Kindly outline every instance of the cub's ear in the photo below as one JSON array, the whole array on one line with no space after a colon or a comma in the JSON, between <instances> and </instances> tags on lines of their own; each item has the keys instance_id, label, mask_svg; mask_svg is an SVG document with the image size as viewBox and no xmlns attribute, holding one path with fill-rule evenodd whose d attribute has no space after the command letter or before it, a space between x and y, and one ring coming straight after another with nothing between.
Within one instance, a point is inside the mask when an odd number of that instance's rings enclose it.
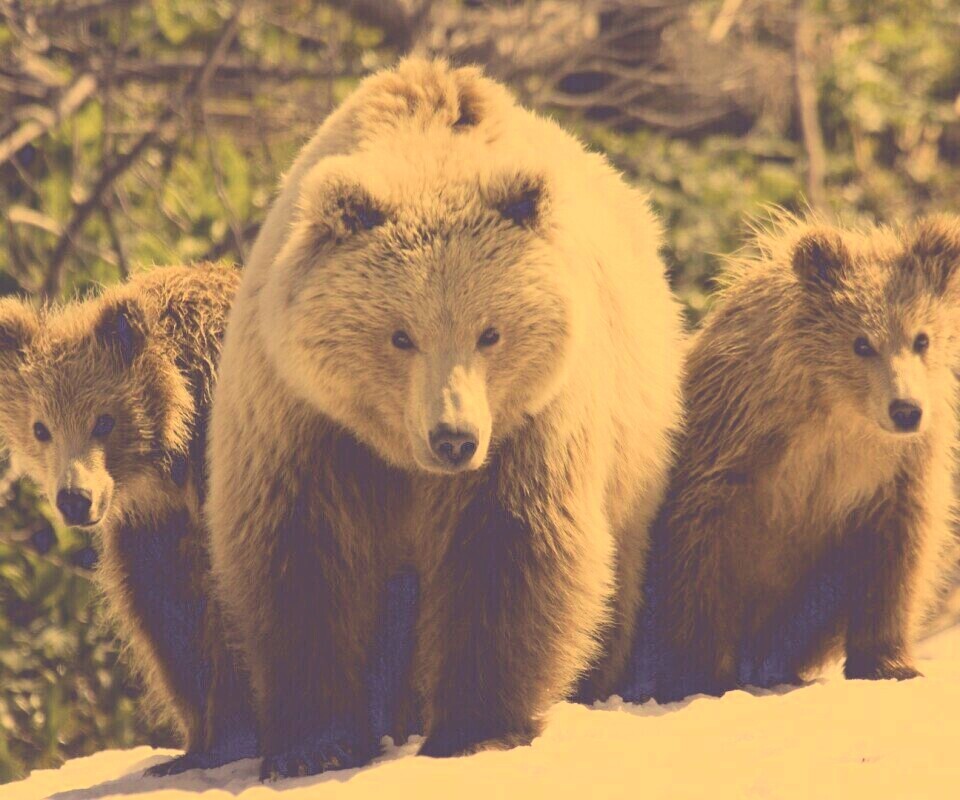
<instances>
[{"instance_id":1,"label":"cub's ear","mask_svg":"<svg viewBox=\"0 0 960 800\"><path fill-rule=\"evenodd\" d=\"M960 263L960 218L943 214L925 217L917 221L912 230L908 247L911 265L915 268L919 268L927 277L936 291L941 294L947 291Z\"/></svg>"},{"instance_id":2,"label":"cub's ear","mask_svg":"<svg viewBox=\"0 0 960 800\"><path fill-rule=\"evenodd\" d=\"M541 176L517 174L503 178L492 186L489 191L489 203L506 220L522 228L534 229L540 226L543 220L547 202L547 193L544 180Z\"/></svg>"},{"instance_id":3,"label":"cub's ear","mask_svg":"<svg viewBox=\"0 0 960 800\"><path fill-rule=\"evenodd\" d=\"M0 300L0 365L15 364L22 360L26 349L33 340L39 330L39 323L36 309L23 300L11 297Z\"/></svg>"},{"instance_id":4,"label":"cub's ear","mask_svg":"<svg viewBox=\"0 0 960 800\"><path fill-rule=\"evenodd\" d=\"M143 311L135 300L125 299L109 302L101 312L95 330L96 338L103 346L117 355L125 366L129 366L143 350L147 336L147 328Z\"/></svg>"},{"instance_id":5,"label":"cub's ear","mask_svg":"<svg viewBox=\"0 0 960 800\"><path fill-rule=\"evenodd\" d=\"M350 237L379 227L387 221L387 208L382 202L378 201L368 189L357 180L343 175L325 174L306 181L300 203L300 219L309 226L310 237L316 244L338 244Z\"/></svg>"},{"instance_id":6,"label":"cub's ear","mask_svg":"<svg viewBox=\"0 0 960 800\"><path fill-rule=\"evenodd\" d=\"M792 266L799 278L808 285L818 287L827 287L836 286L851 261L850 256L839 234L835 231L825 228L811 231L803 235L794 247L792 258Z\"/></svg>"}]
</instances>

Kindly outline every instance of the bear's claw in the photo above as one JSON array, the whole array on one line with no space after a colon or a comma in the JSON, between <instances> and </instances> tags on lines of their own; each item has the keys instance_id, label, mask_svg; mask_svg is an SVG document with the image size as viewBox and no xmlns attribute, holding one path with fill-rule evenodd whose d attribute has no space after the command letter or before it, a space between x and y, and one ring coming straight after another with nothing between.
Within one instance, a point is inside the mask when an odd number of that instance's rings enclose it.
<instances>
[{"instance_id":1,"label":"bear's claw","mask_svg":"<svg viewBox=\"0 0 960 800\"><path fill-rule=\"evenodd\" d=\"M845 678L850 679L881 680L895 679L899 681L922 677L922 673L909 664L895 659L852 659L848 657L844 670Z\"/></svg>"},{"instance_id":2,"label":"bear's claw","mask_svg":"<svg viewBox=\"0 0 960 800\"><path fill-rule=\"evenodd\" d=\"M264 757L261 763L260 781L274 781L282 778L307 776L335 770L358 767L366 763L373 754L359 756L352 746L333 741L317 743L313 745L296 747L281 753Z\"/></svg>"},{"instance_id":3,"label":"bear's claw","mask_svg":"<svg viewBox=\"0 0 960 800\"><path fill-rule=\"evenodd\" d=\"M197 769L206 767L196 753L188 753L155 765L145 770L144 777L162 777L179 774L190 770Z\"/></svg>"}]
</instances>

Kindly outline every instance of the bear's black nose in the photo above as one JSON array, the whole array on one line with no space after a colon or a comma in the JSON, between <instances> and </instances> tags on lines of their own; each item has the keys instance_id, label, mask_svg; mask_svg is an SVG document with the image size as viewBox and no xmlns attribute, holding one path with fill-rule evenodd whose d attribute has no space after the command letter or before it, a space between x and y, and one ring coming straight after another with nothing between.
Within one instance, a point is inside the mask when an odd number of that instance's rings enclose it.
<instances>
[{"instance_id":1,"label":"bear's black nose","mask_svg":"<svg viewBox=\"0 0 960 800\"><path fill-rule=\"evenodd\" d=\"M445 424L441 424L432 431L429 437L431 448L441 461L451 466L460 466L469 462L476 452L477 448L477 432L473 430L456 430Z\"/></svg>"},{"instance_id":2,"label":"bear's black nose","mask_svg":"<svg viewBox=\"0 0 960 800\"><path fill-rule=\"evenodd\" d=\"M890 403L889 410L889 414L898 430L906 432L914 431L918 428L922 415L922 409L915 403L911 401L901 400L895 400Z\"/></svg>"},{"instance_id":3,"label":"bear's black nose","mask_svg":"<svg viewBox=\"0 0 960 800\"><path fill-rule=\"evenodd\" d=\"M92 503L90 492L82 489L66 490L62 489L57 493L56 505L68 525L83 525L90 521L90 511Z\"/></svg>"}]
</instances>

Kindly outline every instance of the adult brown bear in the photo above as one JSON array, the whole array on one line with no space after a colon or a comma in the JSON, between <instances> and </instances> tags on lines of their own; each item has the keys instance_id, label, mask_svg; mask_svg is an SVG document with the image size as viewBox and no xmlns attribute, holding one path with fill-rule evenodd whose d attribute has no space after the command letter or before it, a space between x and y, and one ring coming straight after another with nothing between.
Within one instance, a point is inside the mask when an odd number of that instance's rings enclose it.
<instances>
[{"instance_id":1,"label":"adult brown bear","mask_svg":"<svg viewBox=\"0 0 960 800\"><path fill-rule=\"evenodd\" d=\"M426 756L448 756L529 742L540 729L542 715L593 662L605 637L608 656L593 679L600 685L622 665L638 598L647 524L659 500L669 460L668 435L678 416L680 318L658 254L661 233L646 201L605 162L555 125L515 105L503 89L473 70L414 60L370 79L325 123L293 167L250 258L229 322L212 422L210 519L217 586L252 672L264 749L263 776L301 774L362 764L377 752L365 701L384 586L399 569L419 575L420 607L409 679L422 704Z\"/></svg>"}]
</instances>

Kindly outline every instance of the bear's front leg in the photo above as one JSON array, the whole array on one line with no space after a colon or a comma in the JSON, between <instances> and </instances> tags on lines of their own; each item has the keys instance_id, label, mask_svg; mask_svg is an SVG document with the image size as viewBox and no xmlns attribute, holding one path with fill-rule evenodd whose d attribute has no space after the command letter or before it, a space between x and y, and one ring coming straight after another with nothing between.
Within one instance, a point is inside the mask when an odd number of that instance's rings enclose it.
<instances>
[{"instance_id":1,"label":"bear's front leg","mask_svg":"<svg viewBox=\"0 0 960 800\"><path fill-rule=\"evenodd\" d=\"M104 529L102 565L98 574L113 615L129 645L135 666L147 677L146 685L155 702L167 711L172 710L181 730L184 746L189 755L204 751L207 704L212 676L212 663L204 646L203 619L207 599L203 592L203 566L198 557L199 534L186 508L175 508L146 522L139 519L124 519ZM163 774L158 766L151 774Z\"/></svg>"},{"instance_id":2,"label":"bear's front leg","mask_svg":"<svg viewBox=\"0 0 960 800\"><path fill-rule=\"evenodd\" d=\"M256 726L251 701L249 684L227 644L222 619L210 585L209 564L204 543L206 532L185 511L141 529L121 529L119 552L123 554L131 589L132 609L140 608L140 617L146 622L158 667L169 675L172 685L185 688L175 696L190 699L192 712L187 719L196 720L186 739L186 754L147 769L146 775L156 777L176 774L193 769L207 769L257 755Z\"/></svg>"},{"instance_id":3,"label":"bear's front leg","mask_svg":"<svg viewBox=\"0 0 960 800\"><path fill-rule=\"evenodd\" d=\"M433 582L435 589L425 613L436 616L439 622L428 635L428 646L438 651L439 662L429 705L426 740L419 754L434 757L463 755L486 749L504 749L530 742L541 731L541 719L549 706L565 697L575 679L591 662L611 585L610 538L598 503L592 508L568 486L555 493L529 474L522 491L519 486L500 490L513 479L495 463L460 518Z\"/></svg>"},{"instance_id":4,"label":"bear's front leg","mask_svg":"<svg viewBox=\"0 0 960 800\"><path fill-rule=\"evenodd\" d=\"M258 698L263 752L261 779L304 775L364 765L379 751L370 728L364 679L366 656L371 646L376 593L365 575L350 571L329 523L321 517L308 515L306 519L289 519L278 533L278 547L272 556L274 573L259 598L261 605L258 642L248 649Z\"/></svg>"},{"instance_id":5,"label":"bear's front leg","mask_svg":"<svg viewBox=\"0 0 960 800\"><path fill-rule=\"evenodd\" d=\"M669 540L662 558L656 566L663 573L658 577L660 613L654 624L658 632L655 641L664 651L660 660L662 670L656 679L656 697L659 702L670 702L701 693L719 696L736 687L743 634L742 609L738 599L746 592L724 543L728 520L716 506L703 504L695 518L680 520L668 513L663 521L664 530L657 533Z\"/></svg>"},{"instance_id":6,"label":"bear's front leg","mask_svg":"<svg viewBox=\"0 0 960 800\"><path fill-rule=\"evenodd\" d=\"M371 732L364 681L367 655L372 643L377 591L376 562L372 554L373 540L362 523L364 512L352 506L341 509L334 523L326 498L343 494L333 467L301 465L300 470L260 474L268 484L233 496L232 501L216 505L212 561L220 597L229 620L237 626L241 646L253 685L262 755L261 779L306 775L363 765L377 754L378 746ZM323 450L304 446L305 457Z\"/></svg>"},{"instance_id":7,"label":"bear's front leg","mask_svg":"<svg viewBox=\"0 0 960 800\"><path fill-rule=\"evenodd\" d=\"M859 530L852 536L844 553L847 575L849 609L844 672L847 679L908 679L920 676L910 657L910 621L915 612L921 565L919 557L924 545L926 513L914 496L915 490L905 477L897 480L896 498L884 506Z\"/></svg>"}]
</instances>

